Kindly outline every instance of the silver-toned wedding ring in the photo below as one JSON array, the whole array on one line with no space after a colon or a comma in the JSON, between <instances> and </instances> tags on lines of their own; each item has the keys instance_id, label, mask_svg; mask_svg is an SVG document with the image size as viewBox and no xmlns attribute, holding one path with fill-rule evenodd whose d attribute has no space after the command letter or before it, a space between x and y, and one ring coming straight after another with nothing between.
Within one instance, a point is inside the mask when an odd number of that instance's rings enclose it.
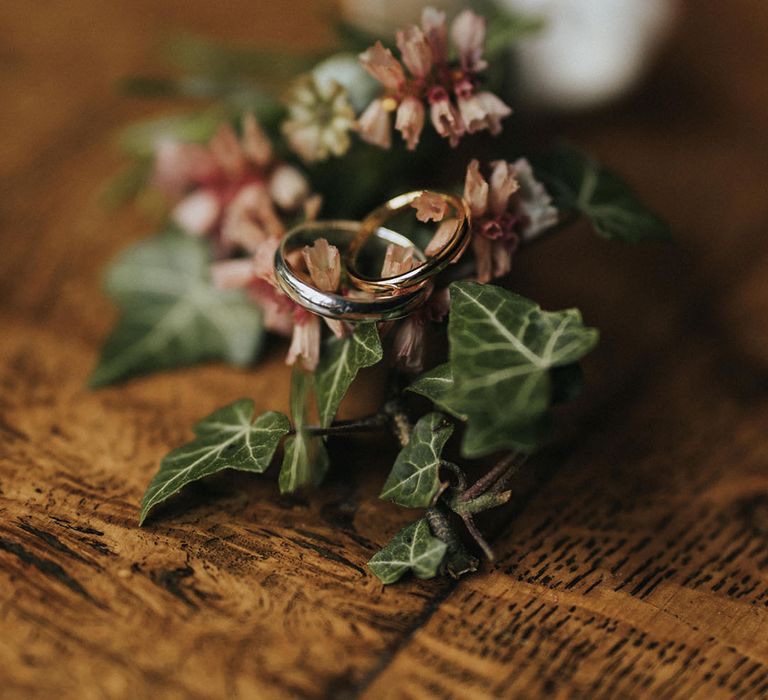
<instances>
[{"instance_id":1,"label":"silver-toned wedding ring","mask_svg":"<svg viewBox=\"0 0 768 700\"><path fill-rule=\"evenodd\" d=\"M314 221L301 223L285 234L275 255L274 265L276 280L282 291L297 304L319 315L333 319L353 321L376 321L397 319L408 315L426 301L432 289L431 283L419 288L414 288L401 292L394 291L372 293L362 292L360 297L321 291L299 276L288 261L288 256L320 238L324 238L338 248L343 262L348 248L358 234L361 223L355 221L337 220L333 221ZM385 228L379 227L371 234L385 243L414 249L414 258L423 263L427 258L407 237Z\"/></svg>"}]
</instances>

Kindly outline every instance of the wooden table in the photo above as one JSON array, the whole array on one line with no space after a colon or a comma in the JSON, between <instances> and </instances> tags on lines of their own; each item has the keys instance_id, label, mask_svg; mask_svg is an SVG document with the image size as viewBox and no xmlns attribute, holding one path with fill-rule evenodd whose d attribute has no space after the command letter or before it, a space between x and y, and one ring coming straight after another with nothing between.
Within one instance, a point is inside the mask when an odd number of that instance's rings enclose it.
<instances>
[{"instance_id":1,"label":"wooden table","mask_svg":"<svg viewBox=\"0 0 768 700\"><path fill-rule=\"evenodd\" d=\"M678 246L629 248L605 243L578 229L519 259L517 288L550 307L574 304L604 333L601 348L587 365L589 393L561 416L562 434L519 481L513 506L494 522L498 562L463 580L406 581L386 590L363 567L370 556L410 515L375 499L387 466L366 456L374 441L334 444L335 473L323 490L303 498L277 498L274 480L229 475L191 492L177 508L141 531L136 525L138 500L162 453L188 439L190 423L219 405L248 394L264 409L286 406L288 374L277 346L255 373L212 365L150 377L93 393L83 387L115 312L99 292L99 272L110 257L149 230L137 212L106 213L96 195L118 162L109 144L116 126L158 107L129 105L112 90L116 77L150 67L149 50L164 28L179 27L244 41L327 41L317 2L231 3L72 0L66 3L5 3L0 10L1 132L0 381L0 696L4 698L417 697L765 697L768 692L768 246L768 52L768 12L763 0L702 1L690 9L653 77L624 105L558 124L568 136L626 174L645 199L671 220ZM358 389L345 411L364 411L371 400Z\"/></svg>"}]
</instances>

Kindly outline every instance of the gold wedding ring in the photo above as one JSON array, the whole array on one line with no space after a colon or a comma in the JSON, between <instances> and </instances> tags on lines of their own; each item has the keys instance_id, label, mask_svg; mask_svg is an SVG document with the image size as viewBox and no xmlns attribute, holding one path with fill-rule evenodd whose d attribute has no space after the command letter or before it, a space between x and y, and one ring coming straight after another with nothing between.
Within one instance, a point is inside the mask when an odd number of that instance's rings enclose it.
<instances>
[{"instance_id":1,"label":"gold wedding ring","mask_svg":"<svg viewBox=\"0 0 768 700\"><path fill-rule=\"evenodd\" d=\"M346 262L347 273L351 283L361 290L378 293L397 290L401 292L425 285L449 264L457 260L465 252L470 240L470 216L468 207L462 198L454 195L423 190L418 190L394 197L364 218L360 225L358 233L348 248ZM446 218L456 222L447 241L436 254L424 259L421 263L410 270L388 278L378 278L361 273L358 269L357 263L360 252L372 235L399 213L412 207L415 201L425 194L439 196L454 213Z\"/></svg>"}]
</instances>

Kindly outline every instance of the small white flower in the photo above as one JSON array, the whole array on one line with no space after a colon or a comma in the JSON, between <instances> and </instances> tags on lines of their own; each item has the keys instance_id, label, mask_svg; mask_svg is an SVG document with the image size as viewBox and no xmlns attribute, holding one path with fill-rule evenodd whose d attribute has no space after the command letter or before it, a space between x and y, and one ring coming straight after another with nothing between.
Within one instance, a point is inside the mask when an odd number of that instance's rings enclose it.
<instances>
[{"instance_id":1,"label":"small white flower","mask_svg":"<svg viewBox=\"0 0 768 700\"><path fill-rule=\"evenodd\" d=\"M355 114L349 102L345 88L335 81L324 81L321 85L312 74L305 74L295 83L288 97L289 118L283 123L283 131L291 148L306 162L313 162L327 159L331 156L339 157L346 153L351 143L349 132L355 124Z\"/></svg>"}]
</instances>

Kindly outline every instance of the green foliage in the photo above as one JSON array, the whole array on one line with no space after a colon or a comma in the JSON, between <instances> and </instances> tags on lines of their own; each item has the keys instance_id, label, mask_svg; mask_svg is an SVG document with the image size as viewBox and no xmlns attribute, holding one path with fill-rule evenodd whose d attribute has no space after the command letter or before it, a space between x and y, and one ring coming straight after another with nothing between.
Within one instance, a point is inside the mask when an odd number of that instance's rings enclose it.
<instances>
[{"instance_id":1,"label":"green foliage","mask_svg":"<svg viewBox=\"0 0 768 700\"><path fill-rule=\"evenodd\" d=\"M320 425L326 427L330 425L334 418L341 402L360 369L378 363L382 358L382 348L377 328L375 323L364 323L356 325L351 335L343 338L330 337L325 343L317 369L315 383Z\"/></svg>"},{"instance_id":2,"label":"green foliage","mask_svg":"<svg viewBox=\"0 0 768 700\"><path fill-rule=\"evenodd\" d=\"M306 423L314 380L313 375L294 366L291 381L291 392L290 405L295 434L286 440L283 460L279 477L280 493L292 493L306 487L319 485L324 478L329 466L329 460L322 438L310 435L306 428Z\"/></svg>"},{"instance_id":3,"label":"green foliage","mask_svg":"<svg viewBox=\"0 0 768 700\"><path fill-rule=\"evenodd\" d=\"M399 453L380 495L383 500L390 500L404 507L427 507L433 504L438 495L444 487L440 479L441 453L454 428L441 413L433 412L421 418L414 427L408 443Z\"/></svg>"},{"instance_id":4,"label":"green foliage","mask_svg":"<svg viewBox=\"0 0 768 700\"><path fill-rule=\"evenodd\" d=\"M449 322L449 364L442 365L418 380L411 389L428 397L445 410L468 422L461 450L469 457L484 455L504 448L532 451L546 435L548 410L554 397L552 369L572 365L593 348L598 340L597 331L583 325L580 313L574 309L557 312L542 311L534 302L495 286L460 281L451 286L452 307Z\"/></svg>"},{"instance_id":5,"label":"green foliage","mask_svg":"<svg viewBox=\"0 0 768 700\"><path fill-rule=\"evenodd\" d=\"M445 543L432 535L427 519L422 518L398 532L384 548L371 558L368 565L374 574L385 584L393 583L402 577L409 569L418 578L427 579L435 576L445 555L447 547Z\"/></svg>"},{"instance_id":6,"label":"green foliage","mask_svg":"<svg viewBox=\"0 0 768 700\"><path fill-rule=\"evenodd\" d=\"M159 470L148 486L141 504L139 524L143 523L151 510L190 483L226 469L263 473L268 467L281 439L289 432L290 426L287 418L278 412L268 412L261 415L254 421L254 402L249 399L242 399L215 411L195 425L194 430L196 436L194 440L172 451L163 459Z\"/></svg>"},{"instance_id":7,"label":"green foliage","mask_svg":"<svg viewBox=\"0 0 768 700\"><path fill-rule=\"evenodd\" d=\"M562 148L551 155L536 162L535 171L552 195L559 211L580 213L590 221L597 234L605 238L635 243L645 240L670 240L670 233L667 224L638 200L631 188L614 173L579 151L569 148Z\"/></svg>"},{"instance_id":8,"label":"green foliage","mask_svg":"<svg viewBox=\"0 0 768 700\"><path fill-rule=\"evenodd\" d=\"M103 347L99 362L89 381L92 387L102 386L134 376L218 358L239 366L251 363L260 349L264 333L259 310L238 291L219 291L211 285L208 272L209 254L205 243L170 229L125 251L109 269L106 278L106 290L121 309L117 325Z\"/></svg>"}]
</instances>

